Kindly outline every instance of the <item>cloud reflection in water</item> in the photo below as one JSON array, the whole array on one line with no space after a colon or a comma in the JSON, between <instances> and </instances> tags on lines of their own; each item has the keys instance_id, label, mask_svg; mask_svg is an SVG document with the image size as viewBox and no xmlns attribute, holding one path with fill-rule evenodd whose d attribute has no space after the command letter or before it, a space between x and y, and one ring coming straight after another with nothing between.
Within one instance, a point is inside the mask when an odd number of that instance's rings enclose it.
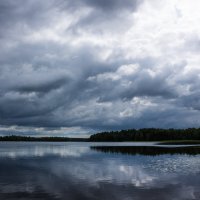
<instances>
[{"instance_id":1,"label":"cloud reflection in water","mask_svg":"<svg viewBox=\"0 0 200 200\"><path fill-rule=\"evenodd\" d=\"M94 200L109 199L119 200L124 199L134 199L138 200L147 199L153 200L160 199L166 200L171 199L185 200L192 199L199 199L200 195L199 176L200 178L199 156L176 155L146 156L139 155L131 156L132 155L108 154L92 151L86 143L71 144L62 143L64 144L51 144L29 143L25 145L22 143L17 143L11 148L5 145L0 147L0 199L73 199L90 199ZM16 153L14 157L10 156L14 148ZM168 169L173 168L173 170L163 170L164 167ZM179 168L183 170L181 174Z\"/></svg>"}]
</instances>

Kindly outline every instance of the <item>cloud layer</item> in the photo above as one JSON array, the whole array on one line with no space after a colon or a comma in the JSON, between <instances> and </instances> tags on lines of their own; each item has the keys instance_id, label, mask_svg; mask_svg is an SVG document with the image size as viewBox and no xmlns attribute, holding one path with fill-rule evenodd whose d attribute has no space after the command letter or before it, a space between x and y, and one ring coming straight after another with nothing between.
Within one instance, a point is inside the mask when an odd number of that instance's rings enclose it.
<instances>
[{"instance_id":1,"label":"cloud layer","mask_svg":"<svg viewBox=\"0 0 200 200\"><path fill-rule=\"evenodd\" d=\"M181 1L175 0L170 1L163 0L143 1L133 0L99 0L95 1L89 0L68 1L58 0L32 0L22 1L0 0L0 43L1 47L0 52L0 125L1 135L15 132L24 134L59 135L63 134L76 136L102 130L109 130L127 128L156 127L167 128L172 127L176 128L195 127L199 126L200 112L200 92L199 88L200 80L200 60L199 56L200 48L200 16L199 12L200 3L196 1L190 2L186 0Z\"/></svg>"}]
</instances>

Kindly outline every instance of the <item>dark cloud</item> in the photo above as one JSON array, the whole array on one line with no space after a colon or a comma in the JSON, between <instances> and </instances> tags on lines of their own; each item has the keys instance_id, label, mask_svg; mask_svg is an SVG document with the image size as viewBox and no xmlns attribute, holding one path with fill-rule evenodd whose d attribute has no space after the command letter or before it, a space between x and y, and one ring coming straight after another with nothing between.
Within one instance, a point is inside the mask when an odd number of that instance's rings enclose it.
<instances>
[{"instance_id":1,"label":"dark cloud","mask_svg":"<svg viewBox=\"0 0 200 200\"><path fill-rule=\"evenodd\" d=\"M9 127L14 125L32 128L30 134L36 133L38 128L51 129L63 127L80 127L79 133L83 129L95 131L111 129L151 127L181 127L198 126L199 122L193 118L199 118L199 98L198 42L198 34L191 33L186 30L184 35L178 29L172 33L171 27L164 26L161 19L164 15L157 18L155 29L161 25L160 31L151 29L151 24L155 25L154 21L146 10L148 6L147 1L115 0L85 0L71 1L56 0L43 1L35 0L21 1L1 0L0 5L0 43L1 47L0 52L0 125ZM154 9L154 2L149 9ZM20 132L15 127L13 131ZM161 13L158 8L156 12ZM181 11L183 16L185 12Z\"/></svg>"},{"instance_id":2,"label":"dark cloud","mask_svg":"<svg viewBox=\"0 0 200 200\"><path fill-rule=\"evenodd\" d=\"M83 0L83 2L90 6L103 9L104 10L120 10L124 8L129 9L133 9L134 11L135 7L139 4L139 1L137 0L132 0L134 1L128 0L123 0L125 1L119 0L99 0L95 1L89 0Z\"/></svg>"},{"instance_id":3,"label":"dark cloud","mask_svg":"<svg viewBox=\"0 0 200 200\"><path fill-rule=\"evenodd\" d=\"M103 1L99 0L98 1L86 0L80 0L76 1L69 1L65 2L65 8L64 12L69 11L80 14L79 8L85 9L84 8L88 11L83 13L79 19L72 24L66 30L66 34L78 35L82 34L86 30L100 36L105 34L114 33L122 33L131 27L132 21L128 19L129 15L135 12L139 7L143 1L132 0L124 0L126 1L118 0L114 1L114 0Z\"/></svg>"},{"instance_id":4,"label":"dark cloud","mask_svg":"<svg viewBox=\"0 0 200 200\"><path fill-rule=\"evenodd\" d=\"M199 90L198 92L196 91L195 93L185 96L182 97L182 101L183 105L192 109L199 111L200 109L200 100L199 98L200 94Z\"/></svg>"},{"instance_id":5,"label":"dark cloud","mask_svg":"<svg viewBox=\"0 0 200 200\"><path fill-rule=\"evenodd\" d=\"M47 93L51 91L51 90L55 90L61 88L64 84L68 84L65 82L67 82L67 78L59 78L61 79L50 81L51 82L37 83L33 83L33 85L27 85L16 88L16 91L23 93L29 93L33 92L40 93Z\"/></svg>"},{"instance_id":6,"label":"dark cloud","mask_svg":"<svg viewBox=\"0 0 200 200\"><path fill-rule=\"evenodd\" d=\"M177 96L177 92L169 83L167 79L169 75L164 72L152 76L150 72L153 72L151 68L145 68L142 66L137 67L138 66L131 65L123 66L113 73L98 74L97 77L90 77L89 79L94 85L97 84L95 92L99 94L99 101L113 101L119 99L130 100L134 97L139 96L161 96L167 98L172 98ZM128 71L132 69L137 68L136 72Z\"/></svg>"},{"instance_id":7,"label":"dark cloud","mask_svg":"<svg viewBox=\"0 0 200 200\"><path fill-rule=\"evenodd\" d=\"M0 3L0 20L1 26L0 37L3 38L8 37L8 36L16 39L17 38L23 34L23 35L27 34L27 31L30 31L34 29L36 30L40 28L42 27L40 26L47 26L53 22L49 19L49 15L57 14L56 13L56 11L53 6L54 5L52 0L43 2L36 0L37 1L29 0L24 2L23 0L19 0L15 1L10 0L6 1L7 0L2 0Z\"/></svg>"},{"instance_id":8,"label":"dark cloud","mask_svg":"<svg viewBox=\"0 0 200 200\"><path fill-rule=\"evenodd\" d=\"M103 11L104 12L115 12L120 10L121 11L124 9L130 10L134 11L137 7L138 5L142 3L142 1L134 0L96 0L97 1L89 0L79 0L75 1L69 0L67 1L59 0L59 5L63 8L71 9L76 10L80 8L80 6L85 6L99 10L97 9L99 9Z\"/></svg>"}]
</instances>

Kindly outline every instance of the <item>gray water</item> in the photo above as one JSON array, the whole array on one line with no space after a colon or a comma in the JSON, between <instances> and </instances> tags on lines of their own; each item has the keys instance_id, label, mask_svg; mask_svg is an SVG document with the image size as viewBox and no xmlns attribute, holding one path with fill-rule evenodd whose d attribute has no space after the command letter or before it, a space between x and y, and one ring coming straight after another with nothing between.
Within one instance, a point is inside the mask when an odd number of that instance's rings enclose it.
<instances>
[{"instance_id":1,"label":"gray water","mask_svg":"<svg viewBox=\"0 0 200 200\"><path fill-rule=\"evenodd\" d=\"M76 142L64 143L20 142L0 142L0 199L54 199L83 200L85 199L92 200L185 200L200 199L200 159L199 148L190 150L178 149L172 151L168 149L162 150L155 148L154 143L74 143ZM134 147L129 147L137 145L140 148ZM174 148L169 146L165 148Z\"/></svg>"}]
</instances>

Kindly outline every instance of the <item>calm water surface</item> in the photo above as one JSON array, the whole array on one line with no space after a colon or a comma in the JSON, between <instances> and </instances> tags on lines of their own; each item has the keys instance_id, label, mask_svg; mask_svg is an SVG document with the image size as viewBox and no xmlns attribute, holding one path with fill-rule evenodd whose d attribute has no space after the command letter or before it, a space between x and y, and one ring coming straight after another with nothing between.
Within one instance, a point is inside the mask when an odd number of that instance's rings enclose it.
<instances>
[{"instance_id":1,"label":"calm water surface","mask_svg":"<svg viewBox=\"0 0 200 200\"><path fill-rule=\"evenodd\" d=\"M160 149L152 143L139 143L135 144L131 143L54 143L30 142L26 143L22 142L0 142L0 199L56 199L83 200L85 199L92 200L185 200L200 199L200 158L199 147L171 147L167 146ZM130 147L134 145L138 147Z\"/></svg>"}]
</instances>

